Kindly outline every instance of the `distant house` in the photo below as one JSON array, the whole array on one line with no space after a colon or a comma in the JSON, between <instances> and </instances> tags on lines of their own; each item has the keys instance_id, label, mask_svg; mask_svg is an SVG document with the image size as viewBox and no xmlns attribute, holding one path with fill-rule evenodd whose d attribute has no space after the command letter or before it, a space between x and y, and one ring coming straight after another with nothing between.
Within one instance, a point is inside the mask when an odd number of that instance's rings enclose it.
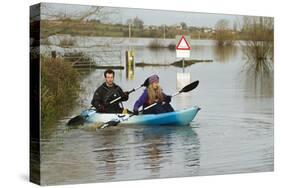
<instances>
[{"instance_id":1,"label":"distant house","mask_svg":"<svg viewBox=\"0 0 281 188\"><path fill-rule=\"evenodd\" d=\"M155 26L151 25L153 26L149 26L150 30L156 30L157 28L157 26Z\"/></svg>"},{"instance_id":2,"label":"distant house","mask_svg":"<svg viewBox=\"0 0 281 188\"><path fill-rule=\"evenodd\" d=\"M182 30L183 28L181 24L175 24L171 26L173 29Z\"/></svg>"},{"instance_id":3,"label":"distant house","mask_svg":"<svg viewBox=\"0 0 281 188\"><path fill-rule=\"evenodd\" d=\"M204 29L203 32L206 33L210 33L214 30L210 29Z\"/></svg>"},{"instance_id":4,"label":"distant house","mask_svg":"<svg viewBox=\"0 0 281 188\"><path fill-rule=\"evenodd\" d=\"M150 30L150 26L148 25L144 25L143 28L145 30Z\"/></svg>"}]
</instances>

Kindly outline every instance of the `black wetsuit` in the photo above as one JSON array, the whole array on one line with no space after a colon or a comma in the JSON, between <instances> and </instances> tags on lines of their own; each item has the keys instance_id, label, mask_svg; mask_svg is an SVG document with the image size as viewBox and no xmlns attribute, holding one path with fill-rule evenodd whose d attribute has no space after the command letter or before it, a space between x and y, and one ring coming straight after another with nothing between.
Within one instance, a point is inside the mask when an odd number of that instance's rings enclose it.
<instances>
[{"instance_id":1,"label":"black wetsuit","mask_svg":"<svg viewBox=\"0 0 281 188\"><path fill-rule=\"evenodd\" d=\"M128 95L126 95L123 91L118 85L114 84L113 85L112 87L108 87L105 82L95 91L91 104L97 109L97 112L104 113L122 113L123 109L123 107L119 105L121 101L127 101L128 99ZM117 101L112 104L110 104L110 102L119 97L121 97L121 99Z\"/></svg>"}]
</instances>

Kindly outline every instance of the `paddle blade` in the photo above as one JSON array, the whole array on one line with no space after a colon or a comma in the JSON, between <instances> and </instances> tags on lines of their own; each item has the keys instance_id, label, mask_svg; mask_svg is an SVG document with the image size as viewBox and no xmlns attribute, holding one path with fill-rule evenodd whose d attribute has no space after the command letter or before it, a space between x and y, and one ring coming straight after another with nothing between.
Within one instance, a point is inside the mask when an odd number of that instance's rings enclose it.
<instances>
[{"instance_id":1,"label":"paddle blade","mask_svg":"<svg viewBox=\"0 0 281 188\"><path fill-rule=\"evenodd\" d=\"M85 121L85 119L80 115L76 116L75 117L70 119L67 124L68 126L83 125Z\"/></svg>"},{"instance_id":2,"label":"paddle blade","mask_svg":"<svg viewBox=\"0 0 281 188\"><path fill-rule=\"evenodd\" d=\"M148 77L141 86L143 86L148 87L149 85L149 77Z\"/></svg>"},{"instance_id":3,"label":"paddle blade","mask_svg":"<svg viewBox=\"0 0 281 188\"><path fill-rule=\"evenodd\" d=\"M180 91L179 90L180 94L182 92L188 92L194 89L198 86L199 82L199 80L198 80L196 81L195 81L190 84L186 86Z\"/></svg>"},{"instance_id":4,"label":"paddle blade","mask_svg":"<svg viewBox=\"0 0 281 188\"><path fill-rule=\"evenodd\" d=\"M116 121L112 120L110 121L105 123L99 128L103 129L107 127L113 126L117 126L120 121Z\"/></svg>"}]
</instances>

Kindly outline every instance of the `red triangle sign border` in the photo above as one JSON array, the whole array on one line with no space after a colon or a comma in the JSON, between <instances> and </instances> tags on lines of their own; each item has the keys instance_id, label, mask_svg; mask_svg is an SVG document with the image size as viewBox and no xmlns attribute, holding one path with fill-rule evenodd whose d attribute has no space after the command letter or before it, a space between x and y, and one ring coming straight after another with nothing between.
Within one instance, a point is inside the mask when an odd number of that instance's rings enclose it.
<instances>
[{"instance_id":1,"label":"red triangle sign border","mask_svg":"<svg viewBox=\"0 0 281 188\"><path fill-rule=\"evenodd\" d=\"M176 50L191 50L191 48L187 41L186 40L184 36L183 34L181 38L176 46ZM189 47L185 48L179 48L179 46L182 41L183 39L184 41L187 45Z\"/></svg>"}]
</instances>

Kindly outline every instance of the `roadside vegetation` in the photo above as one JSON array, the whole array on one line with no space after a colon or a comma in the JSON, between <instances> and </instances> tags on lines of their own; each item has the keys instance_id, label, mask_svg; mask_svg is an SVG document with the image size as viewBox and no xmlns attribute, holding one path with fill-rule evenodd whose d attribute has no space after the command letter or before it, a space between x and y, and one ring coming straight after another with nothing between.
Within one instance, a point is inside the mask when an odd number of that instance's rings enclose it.
<instances>
[{"instance_id":1,"label":"roadside vegetation","mask_svg":"<svg viewBox=\"0 0 281 188\"><path fill-rule=\"evenodd\" d=\"M63 59L57 58L50 58L42 57L41 60L41 119L43 127L53 123L59 117L65 114L72 107L74 103L77 98L80 91L79 78L79 73L75 69L71 67L70 63L65 62Z\"/></svg>"},{"instance_id":2,"label":"roadside vegetation","mask_svg":"<svg viewBox=\"0 0 281 188\"><path fill-rule=\"evenodd\" d=\"M149 44L149 48L154 49L163 48L167 48L169 47L164 45L160 42L162 41L158 39L156 39L152 40Z\"/></svg>"},{"instance_id":3,"label":"roadside vegetation","mask_svg":"<svg viewBox=\"0 0 281 188\"><path fill-rule=\"evenodd\" d=\"M229 21L224 19L222 19L218 21L215 26L216 33L216 37L215 37L217 42L217 46L221 47L226 46L232 46L234 42L235 37L234 34L229 25Z\"/></svg>"},{"instance_id":4,"label":"roadside vegetation","mask_svg":"<svg viewBox=\"0 0 281 188\"><path fill-rule=\"evenodd\" d=\"M75 46L76 42L74 39L70 38L63 38L60 42L59 46L67 48L70 47Z\"/></svg>"}]
</instances>

